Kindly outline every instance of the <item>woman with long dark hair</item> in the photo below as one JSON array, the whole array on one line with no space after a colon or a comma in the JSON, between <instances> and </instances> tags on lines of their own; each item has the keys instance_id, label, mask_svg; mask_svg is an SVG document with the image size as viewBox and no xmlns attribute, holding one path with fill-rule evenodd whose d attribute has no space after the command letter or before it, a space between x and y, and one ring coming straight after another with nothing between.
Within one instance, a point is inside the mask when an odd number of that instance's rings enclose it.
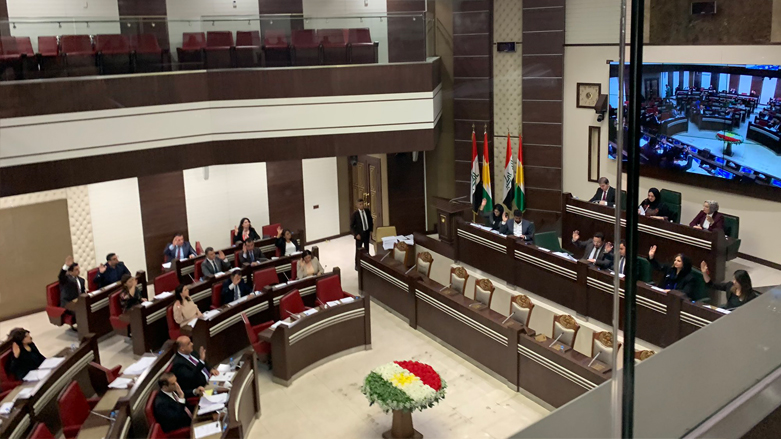
<instances>
[{"instance_id":1,"label":"woman with long dark hair","mask_svg":"<svg viewBox=\"0 0 781 439\"><path fill-rule=\"evenodd\" d=\"M703 298L698 296L696 278L693 276L691 260L684 254L679 254L675 256L672 264L668 265L661 264L654 258L657 247L654 244L649 251L649 261L654 269L663 272L665 276L660 286L663 289L667 292L671 290L677 290L683 292L690 300L695 301Z\"/></svg>"},{"instance_id":2,"label":"woman with long dark hair","mask_svg":"<svg viewBox=\"0 0 781 439\"><path fill-rule=\"evenodd\" d=\"M129 274L122 275L120 282L121 286L120 297L120 302L123 312L127 312L134 306L147 300L142 295L142 286L138 284L136 277Z\"/></svg>"},{"instance_id":3,"label":"woman with long dark hair","mask_svg":"<svg viewBox=\"0 0 781 439\"><path fill-rule=\"evenodd\" d=\"M486 226L490 226L493 230L497 230L509 220L509 214L505 213L504 206L500 204L496 204L492 212L486 213L483 214L486 221Z\"/></svg>"},{"instance_id":4,"label":"woman with long dark hair","mask_svg":"<svg viewBox=\"0 0 781 439\"><path fill-rule=\"evenodd\" d=\"M279 251L279 256L287 256L297 252L301 251L300 247L297 241L293 239L292 232L288 229L282 229L282 227L277 227L277 238L275 244Z\"/></svg>"},{"instance_id":5,"label":"woman with long dark hair","mask_svg":"<svg viewBox=\"0 0 781 439\"><path fill-rule=\"evenodd\" d=\"M714 289L727 292L727 302L725 307L728 309L734 309L750 301L759 296L759 293L753 289L751 278L745 270L738 270L734 272L733 280L721 283L713 283L709 271L707 263L702 261L700 267L707 286Z\"/></svg>"},{"instance_id":6,"label":"woman with long dark hair","mask_svg":"<svg viewBox=\"0 0 781 439\"><path fill-rule=\"evenodd\" d=\"M17 380L22 380L29 372L38 368L46 358L40 352L33 342L29 331L23 328L13 328L9 334L12 344L12 354L6 364L6 371L15 376Z\"/></svg>"},{"instance_id":7,"label":"woman with long dark hair","mask_svg":"<svg viewBox=\"0 0 781 439\"><path fill-rule=\"evenodd\" d=\"M191 320L202 316L202 314L195 303L190 297L189 292L189 287L181 283L175 290L175 301L173 307L173 313L175 322L181 326L187 325Z\"/></svg>"},{"instance_id":8,"label":"woman with long dark hair","mask_svg":"<svg viewBox=\"0 0 781 439\"><path fill-rule=\"evenodd\" d=\"M254 228L251 225L251 221L247 217L242 218L239 224L234 230L235 237L234 238L234 242L245 242L249 240L255 241L261 239L261 238Z\"/></svg>"},{"instance_id":9,"label":"woman with long dark hair","mask_svg":"<svg viewBox=\"0 0 781 439\"><path fill-rule=\"evenodd\" d=\"M639 208L639 214L656 219L662 219L667 221L672 214L666 204L661 201L660 191L656 188L650 188L648 194L648 198L643 200Z\"/></svg>"}]
</instances>

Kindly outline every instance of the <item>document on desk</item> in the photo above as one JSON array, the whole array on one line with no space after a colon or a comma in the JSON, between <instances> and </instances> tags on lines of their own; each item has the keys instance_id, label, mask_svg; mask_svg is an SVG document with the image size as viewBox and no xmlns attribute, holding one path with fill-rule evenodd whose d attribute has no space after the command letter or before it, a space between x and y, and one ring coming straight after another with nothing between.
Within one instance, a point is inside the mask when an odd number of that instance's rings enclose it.
<instances>
[{"instance_id":1,"label":"document on desk","mask_svg":"<svg viewBox=\"0 0 781 439\"><path fill-rule=\"evenodd\" d=\"M336 306L340 304L340 301L336 300L334 301L330 301L326 303L328 307Z\"/></svg>"},{"instance_id":2,"label":"document on desk","mask_svg":"<svg viewBox=\"0 0 781 439\"><path fill-rule=\"evenodd\" d=\"M211 310L203 313L203 317L208 320L220 314L220 310L218 309L214 310Z\"/></svg>"},{"instance_id":3,"label":"document on desk","mask_svg":"<svg viewBox=\"0 0 781 439\"><path fill-rule=\"evenodd\" d=\"M223 404L227 403L229 397L229 393L221 393L219 394L214 394L207 396L201 398L200 404L203 404L205 399L210 405L217 404Z\"/></svg>"},{"instance_id":4,"label":"document on desk","mask_svg":"<svg viewBox=\"0 0 781 439\"><path fill-rule=\"evenodd\" d=\"M154 302L152 301L145 301L147 302L142 302L141 305L143 307L148 307L154 304Z\"/></svg>"},{"instance_id":5,"label":"document on desk","mask_svg":"<svg viewBox=\"0 0 781 439\"><path fill-rule=\"evenodd\" d=\"M233 377L234 377L236 372L226 371L228 372L220 372L220 374L212 377L210 377L210 381L215 382L225 382L232 381Z\"/></svg>"},{"instance_id":6,"label":"document on desk","mask_svg":"<svg viewBox=\"0 0 781 439\"><path fill-rule=\"evenodd\" d=\"M50 369L38 369L30 371L29 373L22 379L27 382L32 382L41 381L49 375L51 371Z\"/></svg>"},{"instance_id":7,"label":"document on desk","mask_svg":"<svg viewBox=\"0 0 781 439\"><path fill-rule=\"evenodd\" d=\"M197 439L213 435L218 435L222 433L221 429L220 422L213 422L208 424L202 425L194 428L194 437Z\"/></svg>"},{"instance_id":8,"label":"document on desk","mask_svg":"<svg viewBox=\"0 0 781 439\"><path fill-rule=\"evenodd\" d=\"M383 245L383 249L386 250L392 250L397 242L398 242L398 237L394 236L390 236L392 237L383 237L382 239Z\"/></svg>"},{"instance_id":9,"label":"document on desk","mask_svg":"<svg viewBox=\"0 0 781 439\"><path fill-rule=\"evenodd\" d=\"M340 299L339 302L342 304L346 304L355 301L355 297L351 297L353 296L349 297L348 297Z\"/></svg>"},{"instance_id":10,"label":"document on desk","mask_svg":"<svg viewBox=\"0 0 781 439\"><path fill-rule=\"evenodd\" d=\"M107 386L110 388L113 389L127 389L128 385L132 383L133 380L129 378L123 378L119 377L121 378L117 378Z\"/></svg>"},{"instance_id":11,"label":"document on desk","mask_svg":"<svg viewBox=\"0 0 781 439\"><path fill-rule=\"evenodd\" d=\"M173 296L173 293L171 292L163 292L161 293L157 294L153 297L157 300L160 300Z\"/></svg>"},{"instance_id":12,"label":"document on desk","mask_svg":"<svg viewBox=\"0 0 781 439\"><path fill-rule=\"evenodd\" d=\"M666 293L667 292L663 289L656 286L651 285L650 287L651 289L662 293Z\"/></svg>"},{"instance_id":13,"label":"document on desk","mask_svg":"<svg viewBox=\"0 0 781 439\"><path fill-rule=\"evenodd\" d=\"M31 388L25 388L20 391L16 396L14 399L15 402L17 399L28 399L33 396L38 388L38 386Z\"/></svg>"},{"instance_id":14,"label":"document on desk","mask_svg":"<svg viewBox=\"0 0 781 439\"><path fill-rule=\"evenodd\" d=\"M58 366L65 360L65 358L59 357L53 357L45 360L38 368L39 369L52 369Z\"/></svg>"},{"instance_id":15,"label":"document on desk","mask_svg":"<svg viewBox=\"0 0 781 439\"><path fill-rule=\"evenodd\" d=\"M198 319L199 318L193 318L192 320L187 323L187 325L193 328L194 328Z\"/></svg>"},{"instance_id":16,"label":"document on desk","mask_svg":"<svg viewBox=\"0 0 781 439\"><path fill-rule=\"evenodd\" d=\"M9 415L14 406L14 402L7 402L0 405L0 415Z\"/></svg>"},{"instance_id":17,"label":"document on desk","mask_svg":"<svg viewBox=\"0 0 781 439\"><path fill-rule=\"evenodd\" d=\"M273 331L282 323L281 321L277 321L268 328Z\"/></svg>"},{"instance_id":18,"label":"document on desk","mask_svg":"<svg viewBox=\"0 0 781 439\"><path fill-rule=\"evenodd\" d=\"M171 267L172 263L170 262L162 264L162 267L167 270L169 270Z\"/></svg>"},{"instance_id":19,"label":"document on desk","mask_svg":"<svg viewBox=\"0 0 781 439\"><path fill-rule=\"evenodd\" d=\"M303 313L304 315L309 316L319 311L315 308L313 308L303 311Z\"/></svg>"},{"instance_id":20,"label":"document on desk","mask_svg":"<svg viewBox=\"0 0 781 439\"><path fill-rule=\"evenodd\" d=\"M128 375L139 375L146 371L154 362L157 358L154 356L146 356L141 358L130 366L126 368L123 374Z\"/></svg>"}]
</instances>

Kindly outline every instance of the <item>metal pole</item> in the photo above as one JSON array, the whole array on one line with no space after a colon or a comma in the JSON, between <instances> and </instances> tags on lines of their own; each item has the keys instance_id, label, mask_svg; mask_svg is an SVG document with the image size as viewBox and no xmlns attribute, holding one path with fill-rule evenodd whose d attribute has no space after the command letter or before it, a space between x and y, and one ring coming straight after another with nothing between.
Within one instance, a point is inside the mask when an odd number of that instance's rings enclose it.
<instances>
[{"instance_id":1,"label":"metal pole","mask_svg":"<svg viewBox=\"0 0 781 439\"><path fill-rule=\"evenodd\" d=\"M625 310L623 375L622 438L633 438L634 392L634 363L636 316L636 288L637 278L636 271L638 248L638 213L636 208L638 204L640 159L639 142L641 135L640 119L643 51L643 42L644 0L633 0L631 7L630 74L629 106L628 110L629 124L627 179L626 252L628 257L625 266Z\"/></svg>"},{"instance_id":2,"label":"metal pole","mask_svg":"<svg viewBox=\"0 0 781 439\"><path fill-rule=\"evenodd\" d=\"M614 269L615 273L613 291L613 315L612 326L614 346L617 346L619 330L620 300L620 277L616 268L616 260L620 261L621 221L622 216L621 203L622 198L621 191L623 179L622 173L624 142L624 91L626 32L626 0L622 0L620 11L619 53L618 84L617 130L616 145L616 184L614 236ZM621 433L621 376L618 372L618 349L613 349L612 355L613 375L611 390L612 410L612 437L619 438Z\"/></svg>"}]
</instances>

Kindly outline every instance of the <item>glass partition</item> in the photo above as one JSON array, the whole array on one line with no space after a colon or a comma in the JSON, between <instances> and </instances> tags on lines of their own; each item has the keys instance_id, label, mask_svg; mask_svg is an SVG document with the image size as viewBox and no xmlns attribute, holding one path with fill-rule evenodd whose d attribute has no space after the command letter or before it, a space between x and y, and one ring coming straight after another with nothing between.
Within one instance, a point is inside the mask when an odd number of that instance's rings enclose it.
<instances>
[{"instance_id":1,"label":"glass partition","mask_svg":"<svg viewBox=\"0 0 781 439\"><path fill-rule=\"evenodd\" d=\"M9 34L0 38L0 80L17 80L77 76L120 74L186 70L364 64L425 61L430 48L427 41L433 21L425 13L338 17L313 17L290 15L256 16L206 16L190 19L169 19L165 17L137 17L117 19L75 19L71 18L15 19L0 22L0 29L8 29Z\"/></svg>"}]
</instances>

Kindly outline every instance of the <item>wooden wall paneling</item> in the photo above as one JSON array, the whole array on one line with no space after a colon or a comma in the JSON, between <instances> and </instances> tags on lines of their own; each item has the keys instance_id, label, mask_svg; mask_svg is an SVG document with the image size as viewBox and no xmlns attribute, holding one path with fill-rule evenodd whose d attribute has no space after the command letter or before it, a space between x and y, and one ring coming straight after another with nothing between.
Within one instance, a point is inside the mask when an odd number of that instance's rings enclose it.
<instances>
[{"instance_id":1,"label":"wooden wall paneling","mask_svg":"<svg viewBox=\"0 0 781 439\"><path fill-rule=\"evenodd\" d=\"M302 0L258 0L259 9L260 15L277 14L303 14L303 7Z\"/></svg>"},{"instance_id":2,"label":"wooden wall paneling","mask_svg":"<svg viewBox=\"0 0 781 439\"><path fill-rule=\"evenodd\" d=\"M521 47L523 59L522 78L523 99L522 118L522 129L524 153L526 200L526 217L534 222L538 231L556 230L560 227L561 203L555 199L561 195L562 181L563 64L565 17L565 0L525 0L523 4L523 43Z\"/></svg>"},{"instance_id":3,"label":"wooden wall paneling","mask_svg":"<svg viewBox=\"0 0 781 439\"><path fill-rule=\"evenodd\" d=\"M773 16L773 0L718 0L717 14L700 16L691 14L691 0L666 0L664 1L655 1L650 9L650 31L648 44L657 45L750 45L767 44L771 42L772 21L779 18Z\"/></svg>"},{"instance_id":4,"label":"wooden wall paneling","mask_svg":"<svg viewBox=\"0 0 781 439\"><path fill-rule=\"evenodd\" d=\"M305 228L305 212L303 188L302 160L271 161L266 164L270 224L282 223L282 227L293 231Z\"/></svg>"},{"instance_id":5,"label":"wooden wall paneling","mask_svg":"<svg viewBox=\"0 0 781 439\"><path fill-rule=\"evenodd\" d=\"M387 21L388 35L388 62L406 62L423 61L426 57L426 0L387 0L386 6L388 15Z\"/></svg>"},{"instance_id":6,"label":"wooden wall paneling","mask_svg":"<svg viewBox=\"0 0 781 439\"><path fill-rule=\"evenodd\" d=\"M183 171L138 177L138 183L145 251L147 265L146 270L150 282L161 273L161 265L164 261L163 252L165 248L171 241L175 233L183 233L185 240L188 240L188 229Z\"/></svg>"},{"instance_id":7,"label":"wooden wall paneling","mask_svg":"<svg viewBox=\"0 0 781 439\"><path fill-rule=\"evenodd\" d=\"M8 13L7 3L6 0L0 0L0 36L10 36L10 27L7 21L9 16Z\"/></svg>"},{"instance_id":8,"label":"wooden wall paneling","mask_svg":"<svg viewBox=\"0 0 781 439\"><path fill-rule=\"evenodd\" d=\"M412 153L387 154L387 166L389 225L395 226L398 234L405 235L415 232L425 232L426 221L425 210L424 167L422 153L418 157L417 161L412 161Z\"/></svg>"}]
</instances>

